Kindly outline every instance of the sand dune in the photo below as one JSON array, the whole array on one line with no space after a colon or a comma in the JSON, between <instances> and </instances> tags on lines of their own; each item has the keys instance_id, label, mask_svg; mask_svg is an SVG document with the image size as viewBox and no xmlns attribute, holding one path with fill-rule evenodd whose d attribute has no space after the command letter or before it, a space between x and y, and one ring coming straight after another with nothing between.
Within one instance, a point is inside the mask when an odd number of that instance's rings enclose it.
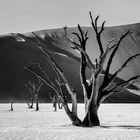
<instances>
[{"instance_id":1,"label":"sand dune","mask_svg":"<svg viewBox=\"0 0 140 140\"><path fill-rule=\"evenodd\" d=\"M31 65L34 69L38 70L36 66L28 62L37 60L43 65L45 66L48 73L50 77L54 80L55 75L52 70L44 55L40 51L36 45L27 40L25 41L22 34L18 34L18 38L15 38L16 34L7 34L9 35L0 36L0 62L1 66L0 73L0 101L3 102L9 101L12 97L16 101L26 101L29 97L29 93L24 84L27 80L30 80L35 78L31 73L24 69L24 66ZM64 71L67 77L72 85L78 93L78 100L81 102L83 98L81 92L82 92L79 80L79 54L72 49L70 44L65 36L65 33L63 29L55 29L51 30L46 30L36 31L36 34L44 39L45 43L45 48L50 51L54 57L56 61ZM124 61L126 59L130 56L139 52L140 52L140 24L135 24L131 25L122 26L114 27L107 27L102 37L103 44L106 46L107 42L114 37L114 38L118 39L121 34L126 32L130 27L134 33L129 36L123 41L119 50L114 60L113 64L111 68L111 73L119 67ZM106 102L140 102L140 96L139 96L130 92L125 89L123 93L115 94L106 100ZM95 35L91 27L83 27L84 30L88 30L90 38L87 44L87 51L90 56L93 60L97 57L99 52L97 44L95 39ZM132 76L140 74L140 66L139 68L140 61L140 57L135 60L129 64L129 67L122 72L119 76L122 80L125 80ZM39 94L40 97L40 101L49 101L48 92L53 92L51 89L44 85ZM68 28L67 33L72 39L74 37L70 34L78 29L74 28ZM34 36L30 33L23 34L29 39L34 41L35 40ZM140 83L140 81L136 83L137 87ZM90 75L90 70L88 70L88 75Z\"/></svg>"}]
</instances>

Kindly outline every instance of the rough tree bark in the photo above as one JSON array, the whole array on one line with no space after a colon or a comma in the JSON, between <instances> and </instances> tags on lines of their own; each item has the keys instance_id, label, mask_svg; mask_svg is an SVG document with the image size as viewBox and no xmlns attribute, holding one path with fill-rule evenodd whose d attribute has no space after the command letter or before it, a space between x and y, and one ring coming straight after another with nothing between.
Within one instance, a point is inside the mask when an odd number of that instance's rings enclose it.
<instances>
[{"instance_id":1,"label":"rough tree bark","mask_svg":"<svg viewBox=\"0 0 140 140\"><path fill-rule=\"evenodd\" d=\"M140 53L134 55L129 57L120 68L116 71L110 77L110 73L109 73L112 62L115 55L120 46L121 42L132 32L129 30L124 34L114 43L114 39L110 40L106 46L104 48L102 43L101 36L104 30L104 26L105 22L104 21L99 29L97 26L99 16L97 16L94 21L91 13L90 11L90 14L91 24L96 36L96 38L100 52L99 58L95 59L95 62L92 62L90 58L86 52L86 44L89 38L88 36L88 32L86 32L82 29L80 25L78 25L78 29L79 33L74 32L73 35L77 36L78 42L74 41L68 37L67 36L67 40L71 43L71 48L75 49L77 52L78 50L81 55L80 70L80 75L81 83L83 90L84 99L85 107L85 116L83 120L80 120L77 114L77 101L76 94L70 85L63 71L57 64L54 60L50 52L45 49L44 45L46 42L35 33L33 32L34 35L38 42L38 43L34 42L25 36L23 34L22 36L24 39L29 41L38 47L42 53L46 55L47 59L51 65L54 71L57 75L56 81L51 81L46 72L44 68L41 64L37 64L41 71L42 71L43 75L41 75L30 67L26 67L26 68L42 80L43 82L54 90L56 94L60 99L62 103L64 109L66 113L74 125L79 126L86 127L99 126L100 122L98 116L98 110L100 106L101 102L102 102L109 96L114 93L119 92L124 88L135 82L140 76L140 75L135 76L127 80L120 83L115 83L114 80L123 69L126 68L127 64L137 57L140 56ZM64 85L71 96L72 104L72 109L70 110L68 106L68 105L63 88ZM92 73L90 79L91 80L87 79L86 73L86 69L88 67L91 69ZM122 87L121 90L117 90L121 88L118 87ZM108 60L107 56L109 56ZM105 66L105 62L107 62L106 64ZM110 86L113 85L112 87Z\"/></svg>"}]
</instances>

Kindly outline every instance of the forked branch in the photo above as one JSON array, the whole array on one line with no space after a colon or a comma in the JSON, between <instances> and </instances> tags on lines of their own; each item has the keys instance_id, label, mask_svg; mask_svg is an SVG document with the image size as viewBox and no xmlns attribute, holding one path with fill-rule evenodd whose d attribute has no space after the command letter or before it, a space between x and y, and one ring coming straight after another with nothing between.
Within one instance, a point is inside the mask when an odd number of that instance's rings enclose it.
<instances>
[{"instance_id":1,"label":"forked branch","mask_svg":"<svg viewBox=\"0 0 140 140\"><path fill-rule=\"evenodd\" d=\"M75 42L69 39L70 41L75 47L71 47L74 49L76 49L85 56L86 59L88 64L89 64L90 68L94 70L95 69L95 65L94 65L86 52L82 47L81 49L81 46Z\"/></svg>"},{"instance_id":2,"label":"forked branch","mask_svg":"<svg viewBox=\"0 0 140 140\"><path fill-rule=\"evenodd\" d=\"M74 40L73 42L70 38L69 41L74 45L74 49L78 50L79 51L81 55L80 70L80 78L83 89L83 91L87 91L83 93L85 94L84 96L86 99L87 95L86 93L89 93L89 86L87 82L86 74L86 70L87 64L88 63L93 72L95 68L95 66L91 61L87 53L86 52L86 45L88 38L88 32L84 32L84 29L83 31L80 25L78 25L78 28L79 34L77 33L72 33L77 37L79 42L77 44Z\"/></svg>"},{"instance_id":3,"label":"forked branch","mask_svg":"<svg viewBox=\"0 0 140 140\"><path fill-rule=\"evenodd\" d=\"M100 31L98 31L98 27L97 22L99 18L99 16L96 17L94 22L91 12L89 12L90 17L91 21L91 24L96 34L96 38L99 46L100 52L100 57L103 55L104 51L101 40L101 35L104 30L104 27L105 21L102 23Z\"/></svg>"}]
</instances>

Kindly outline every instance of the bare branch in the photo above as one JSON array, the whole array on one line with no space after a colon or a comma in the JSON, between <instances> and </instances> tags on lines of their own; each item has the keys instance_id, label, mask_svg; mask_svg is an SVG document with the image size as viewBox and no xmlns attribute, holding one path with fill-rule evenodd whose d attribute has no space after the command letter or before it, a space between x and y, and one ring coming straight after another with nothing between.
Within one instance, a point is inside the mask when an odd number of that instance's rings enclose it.
<instances>
[{"instance_id":1,"label":"bare branch","mask_svg":"<svg viewBox=\"0 0 140 140\"><path fill-rule=\"evenodd\" d=\"M68 38L69 40L75 47L71 47L75 49L75 48L81 53L84 55L87 61L87 62L89 65L91 69L95 69L95 65L92 63L88 55L83 48L80 47L80 45Z\"/></svg>"},{"instance_id":2,"label":"bare branch","mask_svg":"<svg viewBox=\"0 0 140 140\"><path fill-rule=\"evenodd\" d=\"M49 62L53 65L55 72L59 75L61 75L61 79L62 78L67 89L69 93L69 94L73 94L72 90L69 84L67 79L64 74L64 73L61 68L57 65L50 54L46 51L47 56L48 54ZM58 82L60 82L59 80Z\"/></svg>"},{"instance_id":3,"label":"bare branch","mask_svg":"<svg viewBox=\"0 0 140 140\"><path fill-rule=\"evenodd\" d=\"M96 70L94 76L95 74L95 77L100 73L102 72L104 63L105 63L106 58L108 54L115 46L114 45L111 47L109 47L109 44L113 42L114 39L113 39L107 44L107 48L106 49L100 58L100 59L99 63L97 59L95 59L96 63Z\"/></svg>"},{"instance_id":4,"label":"bare branch","mask_svg":"<svg viewBox=\"0 0 140 140\"><path fill-rule=\"evenodd\" d=\"M104 29L104 25L106 21L105 20L102 24L101 29L99 33L100 35L102 33Z\"/></svg>"},{"instance_id":5,"label":"bare branch","mask_svg":"<svg viewBox=\"0 0 140 140\"><path fill-rule=\"evenodd\" d=\"M85 43L83 41L85 40L84 33L84 32L79 24L78 25L78 29L80 33L81 37L82 43ZM83 47L84 47L85 46L80 46ZM83 49L84 49L85 48L83 48Z\"/></svg>"},{"instance_id":6,"label":"bare branch","mask_svg":"<svg viewBox=\"0 0 140 140\"><path fill-rule=\"evenodd\" d=\"M88 37L88 32L87 30L84 34L85 38Z\"/></svg>"},{"instance_id":7,"label":"bare branch","mask_svg":"<svg viewBox=\"0 0 140 140\"><path fill-rule=\"evenodd\" d=\"M97 22L99 18L99 17L98 15L95 19L95 25L97 31Z\"/></svg>"},{"instance_id":8,"label":"bare branch","mask_svg":"<svg viewBox=\"0 0 140 140\"><path fill-rule=\"evenodd\" d=\"M29 85L29 80L27 84L26 82L25 85L29 91L32 96L34 96L34 93L33 95L34 91L33 87Z\"/></svg>"},{"instance_id":9,"label":"bare branch","mask_svg":"<svg viewBox=\"0 0 140 140\"><path fill-rule=\"evenodd\" d=\"M98 97L98 102L101 102L107 97L114 93L118 93L123 92L123 90L131 85L136 82L137 79L140 78L140 75L136 76L135 76L126 81L120 82L122 83L117 84L112 88L108 90L107 91L107 87L102 93L103 94L99 94L101 95ZM120 87L122 88L119 88Z\"/></svg>"},{"instance_id":10,"label":"bare branch","mask_svg":"<svg viewBox=\"0 0 140 140\"><path fill-rule=\"evenodd\" d=\"M45 80L46 78L48 82L52 84L50 85L53 85L55 88L55 85L50 79L43 67L39 62L29 62L35 64L36 64L43 74L44 74L45 78ZM60 81L60 78L58 74L56 72L57 78L57 80ZM52 65L52 67L53 67L53 66Z\"/></svg>"},{"instance_id":11,"label":"bare branch","mask_svg":"<svg viewBox=\"0 0 140 140\"><path fill-rule=\"evenodd\" d=\"M140 56L140 54L135 54L137 55L134 55L128 58L123 64L111 77L109 81L110 83L108 86L108 88L111 83L120 72L126 67L128 63L137 57Z\"/></svg>"},{"instance_id":12,"label":"bare branch","mask_svg":"<svg viewBox=\"0 0 140 140\"><path fill-rule=\"evenodd\" d=\"M80 37L78 33L74 32L72 34L76 36L78 39L80 43L82 43L82 39Z\"/></svg>"},{"instance_id":13,"label":"bare branch","mask_svg":"<svg viewBox=\"0 0 140 140\"><path fill-rule=\"evenodd\" d=\"M59 77L60 75L63 80L66 86L66 87L70 94L72 94L72 91L67 79L65 76L63 71L62 70L53 59L52 55L42 48L40 44L40 48L45 55L47 55L49 63L53 66L52 67L56 73L58 77L58 82L60 82L60 77Z\"/></svg>"},{"instance_id":14,"label":"bare branch","mask_svg":"<svg viewBox=\"0 0 140 140\"><path fill-rule=\"evenodd\" d=\"M50 84L51 82L51 86L52 85L55 87L54 83L51 81L44 69L43 66L42 67L40 63L36 63L34 64L38 64L37 65L41 71L42 71L45 76L45 77ZM59 78L59 77L58 76L58 78Z\"/></svg>"},{"instance_id":15,"label":"bare branch","mask_svg":"<svg viewBox=\"0 0 140 140\"><path fill-rule=\"evenodd\" d=\"M106 49L102 55L100 59L99 65L103 65L108 54L115 46L114 45L111 47L109 47L109 44Z\"/></svg>"},{"instance_id":16,"label":"bare branch","mask_svg":"<svg viewBox=\"0 0 140 140\"><path fill-rule=\"evenodd\" d=\"M80 43L77 43L68 38L68 40L75 46L71 48L77 49L80 53L81 55L80 71L80 78L82 86L84 91L87 91L88 89L88 84L86 80L87 80L86 77L86 72L87 62L93 71L93 69L95 69L94 63L93 65L87 53L86 52L86 43L89 38L88 37L88 31L84 32L79 24L78 23L78 28L80 35L76 33L75 34L80 41L78 42ZM87 96L86 94L85 97Z\"/></svg>"},{"instance_id":17,"label":"bare branch","mask_svg":"<svg viewBox=\"0 0 140 140\"><path fill-rule=\"evenodd\" d=\"M96 33L97 31L97 30L95 26L94 21L92 16L91 11L89 13L91 21L92 26L94 29Z\"/></svg>"},{"instance_id":18,"label":"bare branch","mask_svg":"<svg viewBox=\"0 0 140 140\"><path fill-rule=\"evenodd\" d=\"M105 79L108 79L110 67L112 63L112 61L120 45L120 44L125 37L130 33L130 30L128 30L125 34L121 36L118 42L114 45L112 46L115 46L113 51L112 52L108 61L107 66L105 72Z\"/></svg>"},{"instance_id":19,"label":"bare branch","mask_svg":"<svg viewBox=\"0 0 140 140\"><path fill-rule=\"evenodd\" d=\"M91 61L88 55L83 49L78 46L77 45L78 50L84 55L87 60L88 63L91 69L95 69L95 66Z\"/></svg>"},{"instance_id":20,"label":"bare branch","mask_svg":"<svg viewBox=\"0 0 140 140\"><path fill-rule=\"evenodd\" d=\"M70 48L77 49L79 52L79 49L80 45L78 43L71 41L71 44L72 42L75 46L76 47L72 47ZM77 46L78 46L78 47L77 48Z\"/></svg>"},{"instance_id":21,"label":"bare branch","mask_svg":"<svg viewBox=\"0 0 140 140\"><path fill-rule=\"evenodd\" d=\"M53 59L53 56L48 52L44 49L42 48L41 43L38 36L33 32L33 33L38 41L39 41L39 45L38 46L41 51L49 58L47 59L50 63L55 72L56 72L58 80L60 81L60 79L59 75L61 75L62 79L65 81L67 81L65 76L64 75L63 71L62 70Z\"/></svg>"},{"instance_id":22,"label":"bare branch","mask_svg":"<svg viewBox=\"0 0 140 140\"><path fill-rule=\"evenodd\" d=\"M112 38L107 44L107 49L111 43L116 39L114 38ZM113 47L112 45L111 49Z\"/></svg>"},{"instance_id":23,"label":"bare branch","mask_svg":"<svg viewBox=\"0 0 140 140\"><path fill-rule=\"evenodd\" d=\"M36 84L36 93L37 95L40 89L43 85L43 84L42 80L38 77L37 76L38 82Z\"/></svg>"},{"instance_id":24,"label":"bare branch","mask_svg":"<svg viewBox=\"0 0 140 140\"><path fill-rule=\"evenodd\" d=\"M116 88L121 87L125 87L132 84L132 83L136 82L137 79L140 78L140 75L136 75L138 76L135 76L131 78L126 81L120 82L122 83L117 84L112 88L107 91L109 92L113 92Z\"/></svg>"},{"instance_id":25,"label":"bare branch","mask_svg":"<svg viewBox=\"0 0 140 140\"><path fill-rule=\"evenodd\" d=\"M47 85L53 89L55 89L53 90L59 92L59 90L57 88L47 81L45 81L47 80L43 78L45 77L43 77L38 73L31 68L29 67L23 67L33 73L34 75L38 77Z\"/></svg>"},{"instance_id":26,"label":"bare branch","mask_svg":"<svg viewBox=\"0 0 140 140\"><path fill-rule=\"evenodd\" d=\"M92 12L89 12L91 21L91 24L96 34L96 37L100 51L100 58L102 56L104 52L101 40L101 35L104 29L105 20L104 23L103 21L100 31L98 31L97 22L97 21L99 18L99 17L98 15L95 19L95 24L91 13Z\"/></svg>"}]
</instances>

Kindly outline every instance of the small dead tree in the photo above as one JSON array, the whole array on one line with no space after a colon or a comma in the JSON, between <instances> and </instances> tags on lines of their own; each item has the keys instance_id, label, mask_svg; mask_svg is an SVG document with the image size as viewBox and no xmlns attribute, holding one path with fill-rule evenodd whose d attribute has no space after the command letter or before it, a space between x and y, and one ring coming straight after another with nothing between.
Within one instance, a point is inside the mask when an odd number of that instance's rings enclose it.
<instances>
[{"instance_id":1,"label":"small dead tree","mask_svg":"<svg viewBox=\"0 0 140 140\"><path fill-rule=\"evenodd\" d=\"M34 91L32 87L32 82L31 81L27 81L29 82L25 83L25 85L27 88L31 96L30 101L29 103L27 100L27 104L29 109L33 109L34 99Z\"/></svg>"},{"instance_id":2,"label":"small dead tree","mask_svg":"<svg viewBox=\"0 0 140 140\"><path fill-rule=\"evenodd\" d=\"M125 34L124 34L114 43L114 39L108 42L108 43L104 48L101 40L101 36L104 30L104 26L105 22L102 23L101 28L97 28L97 24L99 17L100 16L97 16L94 21L90 11L90 13L91 24L96 36L96 38L100 52L99 58L96 59L93 63L90 58L86 52L86 44L89 38L88 36L88 32L85 32L78 24L78 29L79 33L74 32L73 34L77 37L78 41L77 42L72 40L72 39L67 38L71 43L71 47L74 49L79 51L81 56L80 69L80 74L81 84L83 89L85 108L85 116L83 120L80 120L77 114L77 101L76 94L73 90L68 81L63 71L57 64L54 60L53 57L49 51L46 51L44 46L42 45L46 42L45 41L34 33L35 37L38 41L38 45L34 42L33 42L28 38L24 36L23 35L24 40L27 40L38 46L41 51L45 54L53 69L57 75L56 81L57 85L52 81L50 79L45 71L41 65L42 64L38 64L38 65L40 69L44 74L43 76L41 75L30 67L26 67L26 70L27 69L37 76L47 85L53 89L58 97L59 97L62 103L64 109L66 113L71 120L73 124L73 125L86 127L99 126L100 122L98 116L98 110L100 106L101 102L102 102L109 96L114 93L120 92L125 88L135 82L140 76L140 75L135 76L119 83L116 83L115 80L118 75L123 69L127 67L128 63L137 57L140 56L140 53L134 55L129 57L122 65L122 66L111 75L109 74L110 70L113 59L116 53L119 48L121 43L131 32L129 29ZM69 108L67 102L63 88L63 86L65 86L71 96L72 104L72 109ZM91 80L87 79L86 72L87 66L91 69L92 73L90 79ZM106 60L107 64L105 66L105 62ZM109 56L108 60L107 56Z\"/></svg>"},{"instance_id":3,"label":"small dead tree","mask_svg":"<svg viewBox=\"0 0 140 140\"><path fill-rule=\"evenodd\" d=\"M58 104L58 108L61 109L62 109L62 105L61 100L58 96L57 100Z\"/></svg>"},{"instance_id":4,"label":"small dead tree","mask_svg":"<svg viewBox=\"0 0 140 140\"><path fill-rule=\"evenodd\" d=\"M56 112L57 110L57 105L58 103L58 108L61 109L62 109L62 106L61 99L57 96L56 95L52 96L50 92L49 96L51 100L52 104L53 102L53 106L55 109Z\"/></svg>"},{"instance_id":5,"label":"small dead tree","mask_svg":"<svg viewBox=\"0 0 140 140\"><path fill-rule=\"evenodd\" d=\"M32 95L29 103L28 101L27 103L29 109L33 109L34 100L34 96Z\"/></svg>"},{"instance_id":6,"label":"small dead tree","mask_svg":"<svg viewBox=\"0 0 140 140\"><path fill-rule=\"evenodd\" d=\"M13 100L11 100L11 106L10 111L13 111Z\"/></svg>"},{"instance_id":7,"label":"small dead tree","mask_svg":"<svg viewBox=\"0 0 140 140\"><path fill-rule=\"evenodd\" d=\"M28 88L28 89L31 95L31 104L27 103L29 107L29 108L33 108L33 103L35 99L36 107L36 111L40 110L39 109L38 96L38 94L40 89L43 84L42 80L38 77L37 77L36 81L33 82L29 81L27 81L29 82L24 85Z\"/></svg>"},{"instance_id":8,"label":"small dead tree","mask_svg":"<svg viewBox=\"0 0 140 140\"><path fill-rule=\"evenodd\" d=\"M52 96L50 95L52 94L49 94L51 101L53 104L53 108L54 106L55 111L57 111L57 99L56 95Z\"/></svg>"}]
</instances>

